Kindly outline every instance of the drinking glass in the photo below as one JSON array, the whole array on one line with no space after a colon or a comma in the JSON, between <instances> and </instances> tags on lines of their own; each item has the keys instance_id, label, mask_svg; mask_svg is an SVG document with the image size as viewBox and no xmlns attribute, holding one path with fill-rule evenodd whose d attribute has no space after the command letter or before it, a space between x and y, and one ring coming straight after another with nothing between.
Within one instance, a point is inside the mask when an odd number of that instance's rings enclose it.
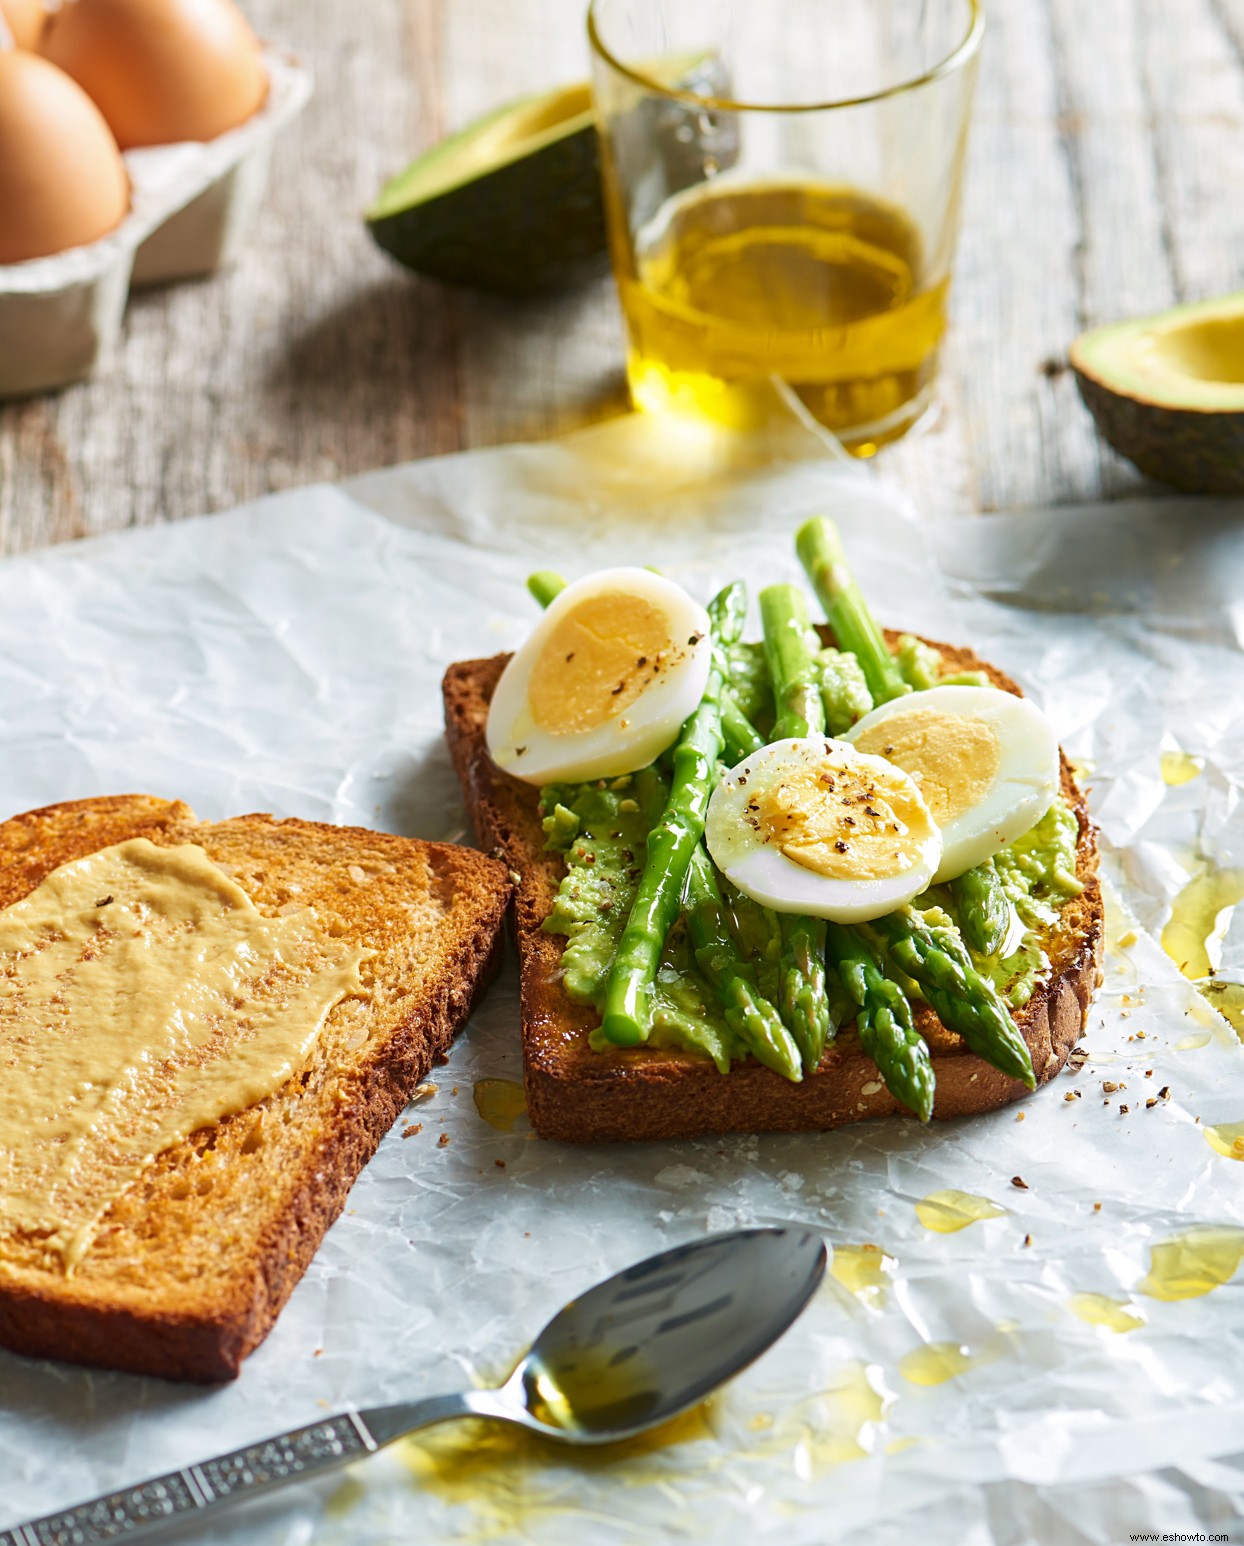
<instances>
[{"instance_id":1,"label":"drinking glass","mask_svg":"<svg viewBox=\"0 0 1244 1546\"><path fill-rule=\"evenodd\" d=\"M859 456L905 433L930 403L946 315L972 95L984 22L977 0L591 0L588 23L611 253L628 334L628 375L633 402L641 409L677 409L750 428L782 408L814 417Z\"/></svg>"}]
</instances>

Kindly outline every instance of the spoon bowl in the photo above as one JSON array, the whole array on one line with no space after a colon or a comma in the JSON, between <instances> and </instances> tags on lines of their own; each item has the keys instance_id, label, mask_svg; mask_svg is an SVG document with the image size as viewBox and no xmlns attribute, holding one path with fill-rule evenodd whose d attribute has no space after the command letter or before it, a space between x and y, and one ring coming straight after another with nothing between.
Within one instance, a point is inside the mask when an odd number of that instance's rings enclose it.
<instances>
[{"instance_id":1,"label":"spoon bowl","mask_svg":"<svg viewBox=\"0 0 1244 1546\"><path fill-rule=\"evenodd\" d=\"M572 1300L545 1326L499 1396L521 1403L523 1422L568 1443L590 1444L614 1442L663 1423L689 1409L763 1353L797 1318L823 1277L827 1255L820 1238L806 1231L788 1228L740 1231L673 1248L627 1269Z\"/></svg>"}]
</instances>

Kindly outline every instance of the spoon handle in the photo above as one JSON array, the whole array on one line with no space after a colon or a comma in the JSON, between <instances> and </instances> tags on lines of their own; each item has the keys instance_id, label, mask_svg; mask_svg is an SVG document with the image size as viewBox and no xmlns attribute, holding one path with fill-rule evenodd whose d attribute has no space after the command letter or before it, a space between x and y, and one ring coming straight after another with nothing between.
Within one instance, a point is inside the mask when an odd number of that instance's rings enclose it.
<instances>
[{"instance_id":1,"label":"spoon handle","mask_svg":"<svg viewBox=\"0 0 1244 1546\"><path fill-rule=\"evenodd\" d=\"M139 1538L193 1517L200 1520L218 1510L294 1482L303 1481L366 1456L410 1431L454 1418L478 1414L500 1416L493 1392L473 1391L357 1412L352 1409L251 1445L136 1484L77 1505L0 1531L0 1546L84 1546Z\"/></svg>"}]
</instances>

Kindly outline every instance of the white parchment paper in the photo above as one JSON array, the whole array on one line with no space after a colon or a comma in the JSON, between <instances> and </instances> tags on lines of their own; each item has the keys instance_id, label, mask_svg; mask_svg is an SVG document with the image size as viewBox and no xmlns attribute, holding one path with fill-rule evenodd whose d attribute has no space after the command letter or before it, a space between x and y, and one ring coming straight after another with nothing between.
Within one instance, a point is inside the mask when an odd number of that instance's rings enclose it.
<instances>
[{"instance_id":1,"label":"white parchment paper","mask_svg":"<svg viewBox=\"0 0 1244 1546\"><path fill-rule=\"evenodd\" d=\"M315 1486L288 1490L200 1535L208 1541L364 1543L419 1539L565 1543L650 1541L1120 1543L1139 1530L1244 1532L1244 1249L1244 1169L1206 1141L1206 1126L1244 1122L1244 1058L1232 1031L1179 974L1155 942L1178 892L1209 864L1244 867L1244 507L1180 499L922 526L902 497L807 445L740 447L630 419L558 443L447 458L269 499L223 516L79 544L0 563L0 814L96 793L141 790L188 799L205 818L258 809L439 837L463 833L462 806L440 735L439 675L449 661L512 647L536 616L522 580L536 566L575 574L606 561L656 563L704 597L726 577L797 578L789 534L802 517L830 508L882 620L977 646L1038 696L1092 785L1112 895L1107 980L1089 1020L1085 1064L1010 1111L929 1129L892 1121L821 1134L570 1150L487 1125L471 1100L478 1079L520 1077L512 967L436 1076L439 1089L388 1136L272 1334L232 1386L206 1391L0 1355L0 1526L336 1410L501 1376L555 1307L585 1285L651 1251L734 1224L801 1220L838 1248L837 1271L790 1336L696 1418L659 1442L583 1462L491 1432L441 1432ZM1146 1292L1174 1236L1216 1225L1220 1287L1177 1301ZM925 1228L915 1205L943 1188L991 1199L997 1215L950 1234ZM1244 979L1244 928L1233 922L1208 942L1224 975ZM1106 1296L1123 1331L1083 1320L1080 1295ZM1174 787L1160 773L1162 751L1184 751L1197 775ZM851 1275L862 1244L876 1245L872 1284Z\"/></svg>"}]
</instances>

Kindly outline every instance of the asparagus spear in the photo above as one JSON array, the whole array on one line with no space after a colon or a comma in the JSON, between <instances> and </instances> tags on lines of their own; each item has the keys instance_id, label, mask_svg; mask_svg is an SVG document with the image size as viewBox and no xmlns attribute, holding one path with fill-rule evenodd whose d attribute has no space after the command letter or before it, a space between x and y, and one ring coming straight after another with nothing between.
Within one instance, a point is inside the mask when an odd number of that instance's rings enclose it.
<instances>
[{"instance_id":1,"label":"asparagus spear","mask_svg":"<svg viewBox=\"0 0 1244 1546\"><path fill-rule=\"evenodd\" d=\"M1035 1089L1035 1079L1030 1052L1015 1023L991 984L978 973L956 928L932 924L917 909L907 906L888 916L875 920L872 926L886 939L892 961L918 984L919 989L947 1028L958 1033L972 1051L1002 1072Z\"/></svg>"},{"instance_id":2,"label":"asparagus spear","mask_svg":"<svg viewBox=\"0 0 1244 1546\"><path fill-rule=\"evenodd\" d=\"M564 578L552 571L539 571L529 575L526 583L530 594L542 608L547 608L566 585Z\"/></svg>"},{"instance_id":3,"label":"asparagus spear","mask_svg":"<svg viewBox=\"0 0 1244 1546\"><path fill-rule=\"evenodd\" d=\"M796 550L821 602L840 645L858 657L875 704L880 704L910 691L861 592L846 563L839 535L831 520L819 516L805 523L796 534Z\"/></svg>"},{"instance_id":4,"label":"asparagus spear","mask_svg":"<svg viewBox=\"0 0 1244 1546\"><path fill-rule=\"evenodd\" d=\"M777 710L773 740L825 733L818 642L810 626L803 592L793 585L774 585L763 590L759 597L766 657L770 668ZM782 913L780 919L782 954L779 971L779 1005L810 1073L820 1062L832 1025L826 986L824 919Z\"/></svg>"},{"instance_id":5,"label":"asparagus spear","mask_svg":"<svg viewBox=\"0 0 1244 1546\"><path fill-rule=\"evenodd\" d=\"M924 1121L930 1120L933 1106L935 1077L927 1046L914 1027L910 1006L900 987L882 974L858 932L851 927L831 922L827 930L828 955L839 971L842 983L858 1007L855 1019L861 1047L874 1061L892 1095Z\"/></svg>"},{"instance_id":6,"label":"asparagus spear","mask_svg":"<svg viewBox=\"0 0 1244 1546\"><path fill-rule=\"evenodd\" d=\"M964 940L971 949L980 955L993 955L1002 947L1008 933L1011 916L1010 905L992 860L988 860L950 881L950 890L958 915L959 927Z\"/></svg>"},{"instance_id":7,"label":"asparagus spear","mask_svg":"<svg viewBox=\"0 0 1244 1546\"><path fill-rule=\"evenodd\" d=\"M672 750L671 788L662 816L649 835L644 868L630 913L621 935L606 988L602 1024L603 1035L616 1045L633 1045L646 1041L650 1027L652 986L666 937L677 915L688 867L702 837L706 811L723 745L720 700L726 669L724 650L738 635L745 609L742 585L735 584L723 590L708 608L712 629L712 658L704 694L698 708L687 720Z\"/></svg>"},{"instance_id":8,"label":"asparagus spear","mask_svg":"<svg viewBox=\"0 0 1244 1546\"><path fill-rule=\"evenodd\" d=\"M803 593L796 586L780 584L767 587L759 596L765 653L773 684L777 714L771 740L825 733L824 711L820 693L819 642L812 630Z\"/></svg>"},{"instance_id":9,"label":"asparagus spear","mask_svg":"<svg viewBox=\"0 0 1244 1546\"><path fill-rule=\"evenodd\" d=\"M793 1082L801 1081L800 1052L773 1005L758 992L754 968L744 961L730 931L716 872L703 847L697 844L688 866L684 907L687 928L697 963L722 1004L728 1026L758 1060Z\"/></svg>"},{"instance_id":10,"label":"asparagus spear","mask_svg":"<svg viewBox=\"0 0 1244 1546\"><path fill-rule=\"evenodd\" d=\"M726 759L733 766L765 745L764 739L743 712L733 695L723 687L721 707L721 719Z\"/></svg>"}]
</instances>

